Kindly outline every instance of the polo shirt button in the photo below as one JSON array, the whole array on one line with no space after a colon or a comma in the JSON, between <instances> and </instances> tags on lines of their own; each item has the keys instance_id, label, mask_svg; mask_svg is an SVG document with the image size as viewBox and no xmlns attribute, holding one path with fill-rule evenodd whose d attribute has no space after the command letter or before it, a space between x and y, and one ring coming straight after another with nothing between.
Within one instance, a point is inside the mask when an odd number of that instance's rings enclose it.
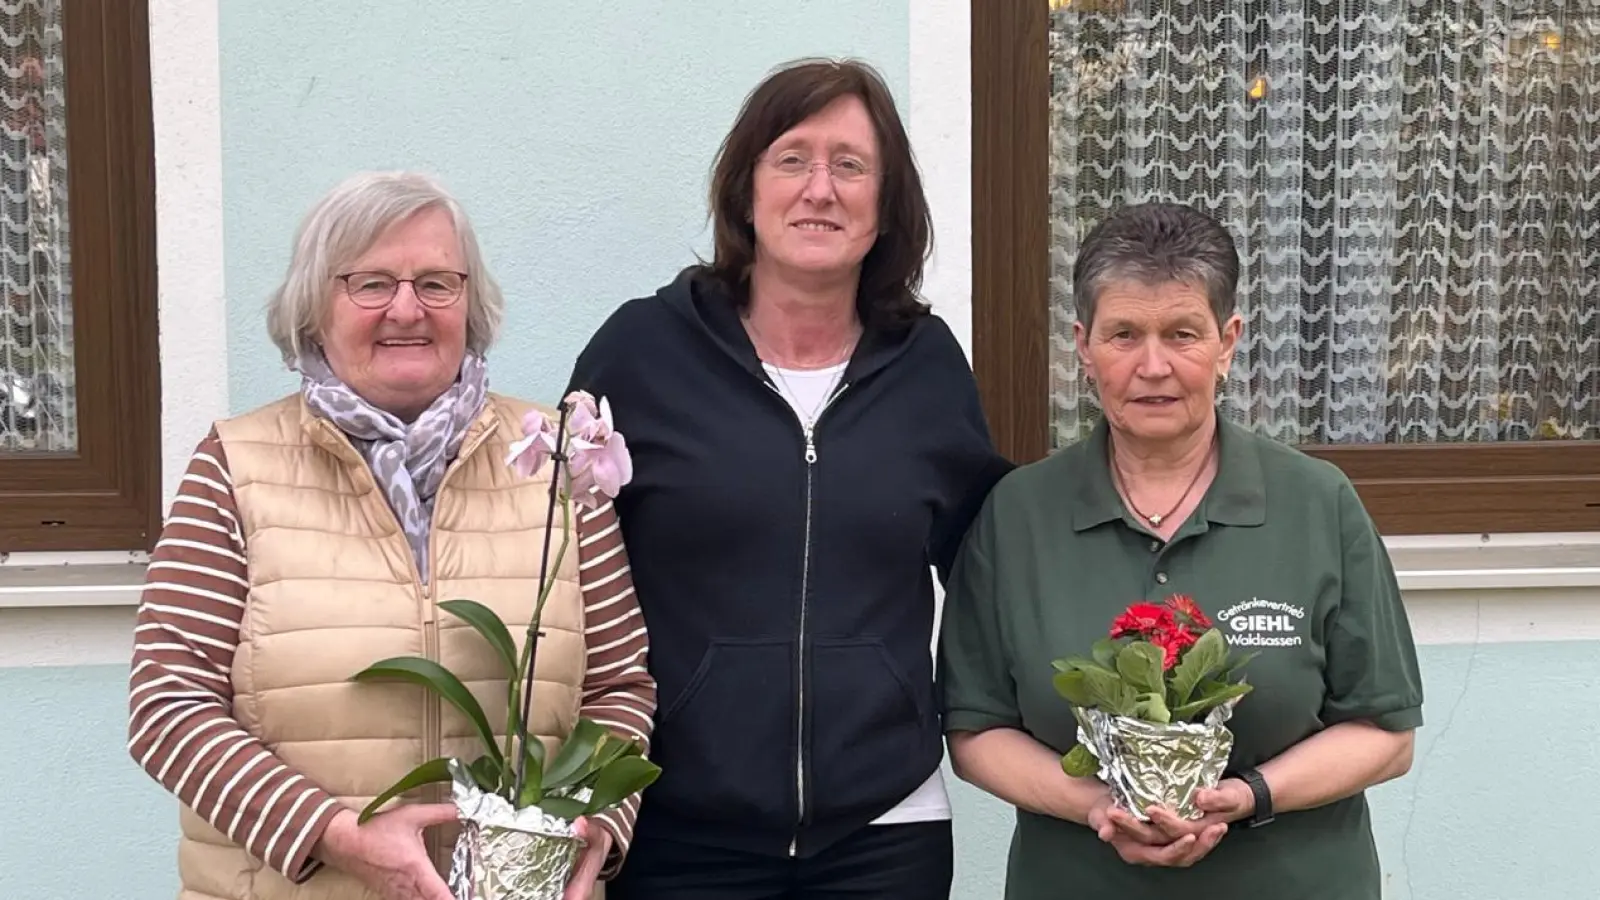
<instances>
[{"instance_id":1,"label":"polo shirt button","mask_svg":"<svg viewBox=\"0 0 1600 900\"><path fill-rule=\"evenodd\" d=\"M1159 552L1161 545L1160 541L1156 540L1152 540L1150 544L1150 548L1151 552Z\"/></svg>"},{"instance_id":2,"label":"polo shirt button","mask_svg":"<svg viewBox=\"0 0 1600 900\"><path fill-rule=\"evenodd\" d=\"M1161 584L1166 584L1168 581L1168 577L1166 573L1162 572L1161 573L1157 573L1155 577L1157 582Z\"/></svg>"}]
</instances>

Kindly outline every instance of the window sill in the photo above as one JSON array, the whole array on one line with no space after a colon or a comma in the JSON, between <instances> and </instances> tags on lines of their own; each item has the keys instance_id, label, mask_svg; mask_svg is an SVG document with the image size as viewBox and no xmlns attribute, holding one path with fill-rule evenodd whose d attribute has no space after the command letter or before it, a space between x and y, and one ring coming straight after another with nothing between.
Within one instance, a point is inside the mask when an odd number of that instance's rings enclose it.
<instances>
[{"instance_id":1,"label":"window sill","mask_svg":"<svg viewBox=\"0 0 1600 900\"><path fill-rule=\"evenodd\" d=\"M1396 536L1385 539L1401 587L1406 593L1447 590L1502 590L1600 587L1600 532L1481 535Z\"/></svg>"},{"instance_id":2,"label":"window sill","mask_svg":"<svg viewBox=\"0 0 1600 900\"><path fill-rule=\"evenodd\" d=\"M1398 536L1385 539L1403 591L1410 593L1430 591L1546 589L1600 587L1600 532L1548 534ZM147 555L139 552L119 553L0 553L0 609L137 606L143 586Z\"/></svg>"},{"instance_id":3,"label":"window sill","mask_svg":"<svg viewBox=\"0 0 1600 900\"><path fill-rule=\"evenodd\" d=\"M109 553L22 553L0 554L0 609L98 607L134 606L138 604L144 580L147 556L139 552Z\"/></svg>"}]
</instances>

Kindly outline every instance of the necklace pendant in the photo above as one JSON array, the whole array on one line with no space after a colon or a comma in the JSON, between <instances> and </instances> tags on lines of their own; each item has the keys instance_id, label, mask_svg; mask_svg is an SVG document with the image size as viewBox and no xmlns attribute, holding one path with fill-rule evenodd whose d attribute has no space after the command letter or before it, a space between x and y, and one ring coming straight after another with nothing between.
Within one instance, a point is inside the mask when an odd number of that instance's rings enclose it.
<instances>
[{"instance_id":1,"label":"necklace pendant","mask_svg":"<svg viewBox=\"0 0 1600 900\"><path fill-rule=\"evenodd\" d=\"M1164 517L1158 513L1147 517L1152 526L1159 526Z\"/></svg>"}]
</instances>

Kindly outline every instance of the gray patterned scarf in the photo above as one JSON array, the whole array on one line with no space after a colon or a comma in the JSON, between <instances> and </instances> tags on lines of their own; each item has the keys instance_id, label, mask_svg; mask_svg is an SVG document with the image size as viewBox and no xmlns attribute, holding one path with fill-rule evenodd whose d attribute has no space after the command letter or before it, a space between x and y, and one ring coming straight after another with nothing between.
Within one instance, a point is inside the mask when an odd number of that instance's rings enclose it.
<instances>
[{"instance_id":1,"label":"gray patterned scarf","mask_svg":"<svg viewBox=\"0 0 1600 900\"><path fill-rule=\"evenodd\" d=\"M446 469L459 450L468 427L481 413L488 389L484 358L470 352L465 356L458 379L410 424L368 402L334 375L319 346L308 347L294 367L302 376L302 393L309 408L345 433L367 462L407 536L423 582L429 582L427 546L434 499Z\"/></svg>"}]
</instances>

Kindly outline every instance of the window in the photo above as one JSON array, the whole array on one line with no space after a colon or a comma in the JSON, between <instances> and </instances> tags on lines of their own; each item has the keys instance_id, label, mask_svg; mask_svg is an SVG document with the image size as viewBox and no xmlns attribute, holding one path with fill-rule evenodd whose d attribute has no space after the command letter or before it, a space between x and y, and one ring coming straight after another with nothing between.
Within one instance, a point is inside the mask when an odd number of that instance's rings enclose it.
<instances>
[{"instance_id":1,"label":"window","mask_svg":"<svg viewBox=\"0 0 1600 900\"><path fill-rule=\"evenodd\" d=\"M997 439L1015 460L1033 460L1086 433L1098 414L1074 357L1070 273L1079 240L1110 207L1147 198L1189 202L1219 218L1233 232L1244 264L1239 299L1245 334L1220 405L1224 415L1337 464L1353 479L1380 527L1388 534L1600 530L1600 126L1600 0L1553 3L1243 0L976 0L972 5L974 362Z\"/></svg>"},{"instance_id":2,"label":"window","mask_svg":"<svg viewBox=\"0 0 1600 900\"><path fill-rule=\"evenodd\" d=\"M159 528L159 382L156 307L154 181L146 3L139 0L0 0L0 276L0 551L142 549L152 546Z\"/></svg>"}]
</instances>

